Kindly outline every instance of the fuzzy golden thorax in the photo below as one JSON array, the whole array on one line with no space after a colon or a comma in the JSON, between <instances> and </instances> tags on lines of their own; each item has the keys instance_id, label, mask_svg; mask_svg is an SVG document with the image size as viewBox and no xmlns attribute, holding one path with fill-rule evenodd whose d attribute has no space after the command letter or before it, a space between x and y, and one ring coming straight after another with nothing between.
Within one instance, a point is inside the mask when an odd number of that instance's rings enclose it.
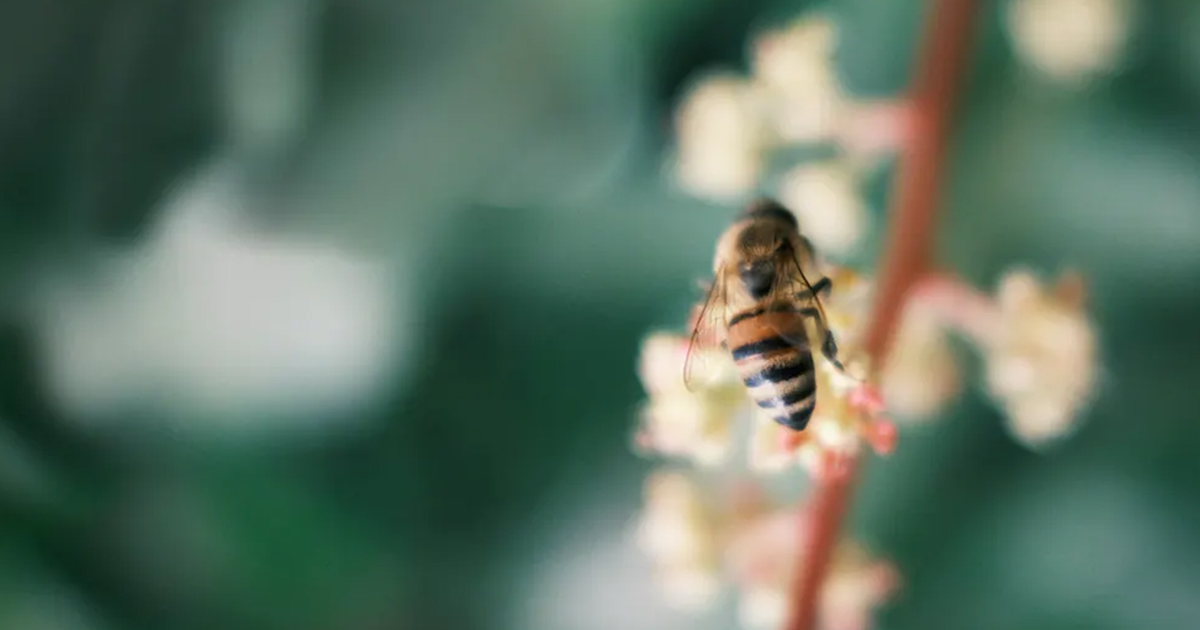
<instances>
[{"instance_id":1,"label":"fuzzy golden thorax","mask_svg":"<svg viewBox=\"0 0 1200 630\"><path fill-rule=\"evenodd\" d=\"M714 273L725 286L738 286L752 301L766 299L780 282L795 273L795 264L805 262L810 256L806 242L800 234L794 215L774 202L762 201L750 207L719 239L714 260Z\"/></svg>"}]
</instances>

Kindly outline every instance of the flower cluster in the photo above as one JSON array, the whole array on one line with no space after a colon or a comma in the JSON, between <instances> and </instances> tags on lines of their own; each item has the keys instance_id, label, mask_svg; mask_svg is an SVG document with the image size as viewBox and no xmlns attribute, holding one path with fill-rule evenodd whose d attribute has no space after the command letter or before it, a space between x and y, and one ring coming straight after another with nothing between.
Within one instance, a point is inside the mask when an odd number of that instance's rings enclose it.
<instances>
[{"instance_id":1,"label":"flower cluster","mask_svg":"<svg viewBox=\"0 0 1200 630\"><path fill-rule=\"evenodd\" d=\"M1094 324L1087 315L1084 282L1077 273L1065 273L1049 285L1029 270L1015 269L1001 277L995 296L987 296L956 278L941 276L928 277L912 292L894 349L881 375L882 389L890 411L906 418L929 417L957 393L961 385L955 358L948 344L948 332L956 332L969 341L985 361L985 389L1003 410L1013 435L1033 447L1068 434L1092 397L1099 376L1098 343Z\"/></svg>"},{"instance_id":2,"label":"flower cluster","mask_svg":"<svg viewBox=\"0 0 1200 630\"><path fill-rule=\"evenodd\" d=\"M638 544L656 563L658 585L671 605L688 610L699 610L708 605L720 590L721 540L725 524L720 521L718 512L708 505L699 487L688 477L679 473L661 472L647 479L645 490L646 507L637 528Z\"/></svg>"},{"instance_id":3,"label":"flower cluster","mask_svg":"<svg viewBox=\"0 0 1200 630\"><path fill-rule=\"evenodd\" d=\"M989 296L952 277L932 276L920 283L910 296L890 353L876 375L868 358L859 352L873 290L871 280L846 269L827 267L836 288L824 308L841 345L847 375L818 358L816 407L807 429L799 434L776 423L753 404L727 350L704 348L693 351L710 353L690 390L683 378L689 337L660 331L644 339L639 372L648 394L636 443L644 452L685 460L710 468L729 463L739 419L753 428L748 443L748 467L757 474L779 473L799 466L819 481L835 477L867 446L883 454L895 447L896 429L882 409L908 420L934 416L959 390L963 381L948 337L954 332L969 341L986 362L986 388L1004 412L1013 435L1029 445L1039 445L1070 431L1093 392L1098 373L1096 333L1086 314L1083 281L1075 274L1064 274L1049 287L1030 272L1016 269L1003 276L995 296ZM713 504L691 480L677 472L651 478L641 532L643 549L655 560L663 589L671 603L698 610L717 596L722 562L730 564L742 591L741 612L747 627L775 627L787 607L786 588L799 553L792 553L804 531L796 525L797 510L768 510L760 505L733 510ZM822 591L822 610L842 623L823 622L823 628L866 629L871 609L881 604L897 580L894 569L865 558L861 552L838 551L835 569ZM863 380L880 382L879 394Z\"/></svg>"},{"instance_id":4,"label":"flower cluster","mask_svg":"<svg viewBox=\"0 0 1200 630\"><path fill-rule=\"evenodd\" d=\"M658 582L670 603L690 611L701 611L714 601L728 577L738 592L739 617L746 628L778 628L787 613L787 595L799 563L803 560L802 546L809 520L803 508L777 506L755 485L741 485L723 501L713 493L707 493L687 475L672 471L661 471L651 476L646 485L646 508L637 525L638 544L658 567ZM820 603L821 626L827 630L866 630L870 625L871 613L899 588L899 574L889 562L873 558L857 543L844 541L836 552Z\"/></svg>"},{"instance_id":5,"label":"flower cluster","mask_svg":"<svg viewBox=\"0 0 1200 630\"><path fill-rule=\"evenodd\" d=\"M704 386L692 391L685 386L683 375L689 343L688 338L674 333L656 332L643 341L639 370L640 379L650 396L643 408L641 425L635 442L641 450L671 456L689 458L699 465L712 466L724 463L728 456L733 438L733 421L749 400L731 357L717 348L697 348L697 352L713 353L713 358L698 363L710 370L694 376Z\"/></svg>"},{"instance_id":6,"label":"flower cluster","mask_svg":"<svg viewBox=\"0 0 1200 630\"><path fill-rule=\"evenodd\" d=\"M857 244L867 221L867 212L857 193L860 177L876 156L894 149L907 131L906 107L890 101L858 101L849 96L840 83L833 62L838 37L834 23L818 13L758 36L752 47L751 71L747 77L730 71L714 73L696 82L684 96L676 117L677 152L674 169L677 182L691 195L729 202L755 190L765 178L770 157L782 149L804 145L833 143L842 149L842 157L821 162L795 164L778 179L776 196L786 205L795 209L811 240L826 253L845 254Z\"/></svg>"},{"instance_id":7,"label":"flower cluster","mask_svg":"<svg viewBox=\"0 0 1200 630\"><path fill-rule=\"evenodd\" d=\"M1085 310L1085 290L1079 275L1067 274L1048 284L1028 270L1008 272L990 296L953 277L924 276L928 239L915 238L888 255L889 281L876 313L874 278L818 258L813 273L832 279L832 290L822 301L824 314L837 342L841 370L816 353L816 403L805 431L797 432L780 425L753 403L727 348L704 345L691 348L688 332L656 331L643 341L638 372L648 395L635 439L640 451L711 469L726 466L740 449L751 472L760 476L804 469L814 482L814 500L796 507L776 506L757 493L719 502L683 472L660 473L650 479L639 533L641 546L657 567L659 581L670 602L695 611L714 601L727 573L738 587L742 624L750 628L807 627L814 619L824 630L867 630L874 611L894 593L900 581L895 568L836 535L850 486L845 476L867 449L886 454L896 447L897 430L889 415L909 421L933 417L960 392L964 382L951 336L965 340L984 360L986 391L1002 411L1015 438L1033 447L1069 433L1094 393L1098 370L1097 333ZM755 40L749 77L727 72L706 77L686 94L678 110L675 176L690 194L726 202L770 186L821 255L844 260L865 234L870 217L858 188L869 159L901 145L913 129L905 103L857 103L843 92L832 63L838 35L831 22L818 15L803 18ZM933 203L933 179L911 174L937 168L940 151L914 151L908 171L921 188L897 207L897 221L930 230L922 215ZM766 172L777 150L807 143L832 143L842 150L838 159L792 165L776 179ZM1124 0L1012 0L1010 23L1032 19L1017 15L1053 5L1119 3ZM950 0L938 4L955 28L970 28L973 13ZM925 81L944 85L956 65L926 58ZM947 110L941 94L916 96L921 106L937 115ZM964 54L940 38L929 50ZM938 119L927 119L920 129L937 139ZM897 322L894 295L906 299ZM699 369L684 368L690 351ZM931 38L946 37L944 28L931 30ZM1085 67L1078 58L1064 66Z\"/></svg>"}]
</instances>

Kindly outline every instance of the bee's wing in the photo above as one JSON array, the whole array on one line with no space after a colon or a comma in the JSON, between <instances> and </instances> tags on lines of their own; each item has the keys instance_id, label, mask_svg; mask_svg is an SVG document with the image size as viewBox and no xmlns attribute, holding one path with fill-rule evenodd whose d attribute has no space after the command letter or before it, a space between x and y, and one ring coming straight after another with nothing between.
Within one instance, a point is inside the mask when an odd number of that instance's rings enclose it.
<instances>
[{"instance_id":1,"label":"bee's wing","mask_svg":"<svg viewBox=\"0 0 1200 630\"><path fill-rule=\"evenodd\" d=\"M776 286L776 291L789 291L792 296L796 295L799 289L808 297L802 301L812 305L817 311L823 323L828 321L820 297L805 273L798 254L793 250L790 260L794 274L779 274L789 280L786 287ZM809 259L816 263L814 250L809 249Z\"/></svg>"},{"instance_id":2,"label":"bee's wing","mask_svg":"<svg viewBox=\"0 0 1200 630\"><path fill-rule=\"evenodd\" d=\"M692 319L692 332L685 357L683 379L687 390L694 392L702 388L702 374L713 374L715 369L714 363L720 355L714 351L722 348L725 342L724 336L727 317L727 307L725 289L722 279L724 274L718 273L704 301L697 306Z\"/></svg>"}]
</instances>

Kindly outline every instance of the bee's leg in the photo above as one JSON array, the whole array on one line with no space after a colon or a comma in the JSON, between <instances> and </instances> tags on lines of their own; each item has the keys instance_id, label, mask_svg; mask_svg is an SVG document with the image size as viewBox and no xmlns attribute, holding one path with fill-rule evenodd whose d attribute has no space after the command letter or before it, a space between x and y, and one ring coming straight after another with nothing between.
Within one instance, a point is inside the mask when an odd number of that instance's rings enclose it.
<instances>
[{"instance_id":1,"label":"bee's leg","mask_svg":"<svg viewBox=\"0 0 1200 630\"><path fill-rule=\"evenodd\" d=\"M811 289L804 289L796 295L796 299L809 299L815 295L822 297L827 297L832 288L832 283L829 277L823 277L811 285Z\"/></svg>"},{"instance_id":2,"label":"bee's leg","mask_svg":"<svg viewBox=\"0 0 1200 630\"><path fill-rule=\"evenodd\" d=\"M834 335L816 308L809 307L801 310L801 314L807 317L811 317L815 323L818 333L821 337L821 352L824 357L839 370L844 372L845 368L838 358L838 349Z\"/></svg>"},{"instance_id":3,"label":"bee's leg","mask_svg":"<svg viewBox=\"0 0 1200 630\"><path fill-rule=\"evenodd\" d=\"M832 288L832 280L826 276L821 278L813 284L811 288L813 293L821 296L822 297L827 297Z\"/></svg>"},{"instance_id":4,"label":"bee's leg","mask_svg":"<svg viewBox=\"0 0 1200 630\"><path fill-rule=\"evenodd\" d=\"M845 368L837 358L838 350L836 342L832 332L822 322L821 326L824 336L821 347L821 351L824 357L840 370L844 372Z\"/></svg>"}]
</instances>

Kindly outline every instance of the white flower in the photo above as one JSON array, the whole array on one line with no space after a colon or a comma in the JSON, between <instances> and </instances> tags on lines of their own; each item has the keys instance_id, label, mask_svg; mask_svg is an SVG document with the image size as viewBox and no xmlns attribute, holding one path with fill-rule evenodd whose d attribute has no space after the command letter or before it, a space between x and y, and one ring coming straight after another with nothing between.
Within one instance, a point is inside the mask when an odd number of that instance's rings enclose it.
<instances>
[{"instance_id":1,"label":"white flower","mask_svg":"<svg viewBox=\"0 0 1200 630\"><path fill-rule=\"evenodd\" d=\"M878 453L889 453L894 447L896 437L895 426L886 419L875 417L867 405L857 405L856 394L862 393L863 385L851 392L838 392L824 371L818 371L818 403L804 432L795 432L777 423L767 413L757 412L755 429L750 443L749 468L755 472L769 474L781 472L794 465L802 466L814 479L822 479L839 473L846 462L860 453L864 442Z\"/></svg>"},{"instance_id":2,"label":"white flower","mask_svg":"<svg viewBox=\"0 0 1200 630\"><path fill-rule=\"evenodd\" d=\"M795 449L788 440L793 432L776 422L769 413L760 409L753 414L755 425L750 441L750 449L748 459L748 467L754 472L766 474L780 473L799 462Z\"/></svg>"},{"instance_id":3,"label":"white flower","mask_svg":"<svg viewBox=\"0 0 1200 630\"><path fill-rule=\"evenodd\" d=\"M760 90L748 80L729 74L715 74L700 81L684 96L676 115L677 160L675 167L679 184L687 191L697 196L722 200L734 198L756 187L763 169L768 140L760 112L762 107Z\"/></svg>"},{"instance_id":4,"label":"white flower","mask_svg":"<svg viewBox=\"0 0 1200 630\"><path fill-rule=\"evenodd\" d=\"M1074 274L1064 274L1054 287L1044 288L1039 279L1027 271L1019 270L1006 274L1001 280L997 297L999 315L996 326L986 343L987 381L990 392L1005 407L1013 433L1028 443L1036 445L1065 434L1073 427L1082 408L1089 400L1096 383L1098 368L1096 332L1084 309L1085 299L1082 280Z\"/></svg>"},{"instance_id":5,"label":"white flower","mask_svg":"<svg viewBox=\"0 0 1200 630\"><path fill-rule=\"evenodd\" d=\"M844 256L851 253L867 229L869 217L865 203L861 195L856 174L846 165L834 161L802 164L785 174L779 186L780 201L795 213L802 231L810 238L820 252L836 256Z\"/></svg>"},{"instance_id":6,"label":"white flower","mask_svg":"<svg viewBox=\"0 0 1200 630\"><path fill-rule=\"evenodd\" d=\"M804 546L811 531L813 514L807 508L780 508L772 504L760 486L735 486L731 501L712 503L693 480L678 472L659 471L649 477L645 486L645 506L636 526L639 548L653 563L661 590L671 605L696 613L712 604L721 589L722 568L727 570L739 593L739 616L746 629L777 628L787 615L796 573L806 556ZM864 630L875 609L893 593L899 580L896 570L887 562L874 559L851 541L842 541L835 551L818 606L821 627L830 630Z\"/></svg>"},{"instance_id":7,"label":"white flower","mask_svg":"<svg viewBox=\"0 0 1200 630\"><path fill-rule=\"evenodd\" d=\"M962 383L957 362L947 334L937 319L916 300L910 300L905 309L880 377L881 390L889 411L909 420L925 419L934 415L961 390Z\"/></svg>"},{"instance_id":8,"label":"white flower","mask_svg":"<svg viewBox=\"0 0 1200 630\"><path fill-rule=\"evenodd\" d=\"M814 15L805 17L784 28L763 33L754 43L752 59L755 78L772 92L769 111L776 133L786 142L811 142L832 139L837 132L840 112L844 100L833 62L833 54L837 41L837 33L833 22L824 16Z\"/></svg>"},{"instance_id":9,"label":"white flower","mask_svg":"<svg viewBox=\"0 0 1200 630\"><path fill-rule=\"evenodd\" d=\"M671 333L657 332L648 336L643 341L639 358L638 374L647 392L651 394L670 392L685 389L684 370L691 338ZM695 362L692 376L694 380L693 387L700 389L729 389L742 383L735 364L727 350L717 347L710 348L698 346L692 351L705 354Z\"/></svg>"},{"instance_id":10,"label":"white flower","mask_svg":"<svg viewBox=\"0 0 1200 630\"><path fill-rule=\"evenodd\" d=\"M1026 62L1052 79L1068 82L1082 82L1113 69L1124 54L1135 7L1131 0L1010 0L1006 14L1008 28L1015 50Z\"/></svg>"},{"instance_id":11,"label":"white flower","mask_svg":"<svg viewBox=\"0 0 1200 630\"><path fill-rule=\"evenodd\" d=\"M638 442L642 448L667 455L688 457L703 465L715 465L725 461L732 441L733 425L739 411L746 406L747 394L729 352L716 348L695 350L705 355L698 359L693 392L686 387L683 376L689 341L687 337L657 332L643 341L638 373L650 398L643 407Z\"/></svg>"},{"instance_id":12,"label":"white flower","mask_svg":"<svg viewBox=\"0 0 1200 630\"><path fill-rule=\"evenodd\" d=\"M787 617L789 604L787 588L748 586L739 593L738 610L739 623L746 629L771 629L780 627Z\"/></svg>"},{"instance_id":13,"label":"white flower","mask_svg":"<svg viewBox=\"0 0 1200 630\"><path fill-rule=\"evenodd\" d=\"M1090 400L1098 378L1098 344L1094 327L1085 310L1085 288L1082 278L1074 273L1063 274L1053 286L1047 287L1031 272L1018 269L1002 276L995 299L950 276L929 276L913 291L907 308L920 314L918 325L931 329L917 332L916 339L897 338L895 362L913 361L913 365L897 367L884 383L889 392L889 406L914 402L904 398L917 383L918 371L934 376L945 369L949 387L950 356L938 357L937 327L955 328L973 343L985 360L987 390L1005 413L1011 432L1032 447L1062 436L1073 428L1081 411ZM919 359L906 359L914 350L907 347L915 343L925 354ZM930 402L935 402L947 391L933 390Z\"/></svg>"},{"instance_id":14,"label":"white flower","mask_svg":"<svg viewBox=\"0 0 1200 630\"><path fill-rule=\"evenodd\" d=\"M899 573L891 563L871 558L864 550L852 543L845 543L837 550L834 562L835 570L831 571L822 589L820 612L820 627L824 630L868 630L872 625L874 612L896 592L900 583Z\"/></svg>"},{"instance_id":15,"label":"white flower","mask_svg":"<svg viewBox=\"0 0 1200 630\"><path fill-rule=\"evenodd\" d=\"M745 523L733 533L728 552L728 561L739 590L739 617L743 626L749 629L778 628L783 624L789 611L796 569L804 559L802 547L812 527L805 512L794 510L781 510L762 514ZM891 563L870 557L861 547L850 541L842 541L835 551L818 602L819 627L825 630L868 630L874 611L895 592L899 584L899 574Z\"/></svg>"},{"instance_id":16,"label":"white flower","mask_svg":"<svg viewBox=\"0 0 1200 630\"><path fill-rule=\"evenodd\" d=\"M642 412L643 428L639 438L645 447L664 455L690 457L698 464L706 466L718 465L726 461L731 445L735 411L702 395L697 395L686 392L675 392L651 398Z\"/></svg>"},{"instance_id":17,"label":"white flower","mask_svg":"<svg viewBox=\"0 0 1200 630\"><path fill-rule=\"evenodd\" d=\"M637 526L638 545L655 565L659 584L670 604L686 610L701 610L713 601L720 589L720 524L715 514L705 503L698 487L683 474L672 472L658 472L648 479L645 488L645 507Z\"/></svg>"},{"instance_id":18,"label":"white flower","mask_svg":"<svg viewBox=\"0 0 1200 630\"><path fill-rule=\"evenodd\" d=\"M733 534L727 553L728 561L739 590L739 618L745 628L771 628L780 626L787 613L790 588L799 557L801 543L806 530L806 521L801 518L801 512L796 510L783 510L763 514L742 524Z\"/></svg>"},{"instance_id":19,"label":"white flower","mask_svg":"<svg viewBox=\"0 0 1200 630\"><path fill-rule=\"evenodd\" d=\"M864 419L859 411L853 408L846 397L833 394L822 395L819 390L817 408L797 447L797 459L813 478L820 479L839 472L836 465L858 455L872 423ZM826 390L830 386L826 379Z\"/></svg>"},{"instance_id":20,"label":"white flower","mask_svg":"<svg viewBox=\"0 0 1200 630\"><path fill-rule=\"evenodd\" d=\"M639 355L638 374L645 390L651 395L684 389L683 369L688 347L688 339L678 335L658 332L647 336L642 342Z\"/></svg>"}]
</instances>

